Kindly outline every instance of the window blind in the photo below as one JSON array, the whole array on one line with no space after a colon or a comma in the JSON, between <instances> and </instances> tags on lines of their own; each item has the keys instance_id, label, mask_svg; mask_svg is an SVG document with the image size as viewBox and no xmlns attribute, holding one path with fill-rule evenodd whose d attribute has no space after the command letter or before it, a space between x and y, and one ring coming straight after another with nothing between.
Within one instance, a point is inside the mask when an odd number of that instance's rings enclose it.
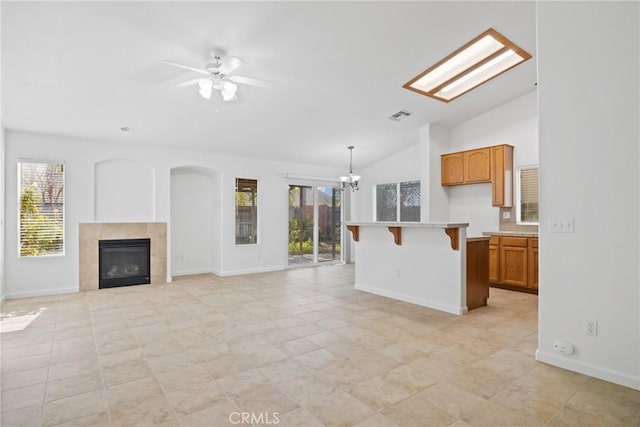
<instances>
[{"instance_id":1,"label":"window blind","mask_svg":"<svg viewBox=\"0 0 640 427\"><path fill-rule=\"evenodd\" d=\"M19 255L23 257L34 256L57 255L64 254L64 164L60 163L34 162L20 161L18 165L18 179L20 184L19 195L19 224L20 240Z\"/></svg>"},{"instance_id":2,"label":"window blind","mask_svg":"<svg viewBox=\"0 0 640 427\"><path fill-rule=\"evenodd\" d=\"M534 167L526 167L520 169L520 222L539 223L539 179L538 166Z\"/></svg>"}]
</instances>

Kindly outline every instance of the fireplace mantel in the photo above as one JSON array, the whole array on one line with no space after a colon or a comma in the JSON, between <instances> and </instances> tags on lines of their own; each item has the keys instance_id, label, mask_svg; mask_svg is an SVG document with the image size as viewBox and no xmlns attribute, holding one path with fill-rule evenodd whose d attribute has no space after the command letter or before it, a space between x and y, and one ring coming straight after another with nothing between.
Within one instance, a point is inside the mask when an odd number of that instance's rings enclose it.
<instances>
[{"instance_id":1,"label":"fireplace mantel","mask_svg":"<svg viewBox=\"0 0 640 427\"><path fill-rule=\"evenodd\" d=\"M79 223L79 287L80 291L98 290L99 286L98 269L98 240L113 239L126 239L147 238L151 239L151 283L165 283L167 275L167 242L166 223L152 222L126 223L104 223L93 222L91 223Z\"/></svg>"}]
</instances>

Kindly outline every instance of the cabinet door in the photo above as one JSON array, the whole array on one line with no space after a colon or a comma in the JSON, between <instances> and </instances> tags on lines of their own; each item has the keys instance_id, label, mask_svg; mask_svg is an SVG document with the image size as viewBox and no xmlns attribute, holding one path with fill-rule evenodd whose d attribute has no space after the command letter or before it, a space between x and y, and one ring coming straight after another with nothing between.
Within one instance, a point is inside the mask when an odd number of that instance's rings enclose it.
<instances>
[{"instance_id":1,"label":"cabinet door","mask_svg":"<svg viewBox=\"0 0 640 427\"><path fill-rule=\"evenodd\" d=\"M533 238L529 239L528 262L528 287L535 289L538 289L538 239Z\"/></svg>"},{"instance_id":2,"label":"cabinet door","mask_svg":"<svg viewBox=\"0 0 640 427\"><path fill-rule=\"evenodd\" d=\"M491 153L490 148L485 148L483 149L473 150L464 152L464 182L468 183L491 182Z\"/></svg>"},{"instance_id":3,"label":"cabinet door","mask_svg":"<svg viewBox=\"0 0 640 427\"><path fill-rule=\"evenodd\" d=\"M500 254L498 245L489 245L489 282L499 283L499 256Z\"/></svg>"},{"instance_id":4,"label":"cabinet door","mask_svg":"<svg viewBox=\"0 0 640 427\"><path fill-rule=\"evenodd\" d=\"M500 246L500 281L505 284L526 287L528 277L527 273L528 261L528 247Z\"/></svg>"},{"instance_id":5,"label":"cabinet door","mask_svg":"<svg viewBox=\"0 0 640 427\"><path fill-rule=\"evenodd\" d=\"M441 185L455 185L464 183L463 164L463 153L459 152L460 153L454 153L443 155L441 157Z\"/></svg>"},{"instance_id":6,"label":"cabinet door","mask_svg":"<svg viewBox=\"0 0 640 427\"><path fill-rule=\"evenodd\" d=\"M511 207L513 203L513 147L507 145L491 146L491 166L492 188L492 202L493 206L506 207Z\"/></svg>"}]
</instances>

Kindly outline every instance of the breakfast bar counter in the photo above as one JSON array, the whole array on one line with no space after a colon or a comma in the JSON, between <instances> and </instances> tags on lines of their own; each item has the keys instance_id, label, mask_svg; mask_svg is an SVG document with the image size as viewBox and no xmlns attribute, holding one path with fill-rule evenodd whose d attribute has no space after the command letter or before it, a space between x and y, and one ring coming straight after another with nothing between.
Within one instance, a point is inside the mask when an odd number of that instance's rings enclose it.
<instances>
[{"instance_id":1,"label":"breakfast bar counter","mask_svg":"<svg viewBox=\"0 0 640 427\"><path fill-rule=\"evenodd\" d=\"M441 222L419 223L377 222L347 222L346 227L350 230L355 243L355 288L364 291L460 315L477 306L486 305L486 297L468 307L467 300L467 285L480 282L482 289L473 291L474 295L488 295L488 270L480 271L480 278L467 277L467 258L468 252L466 232L469 223L451 223ZM479 248L472 251L473 256L484 258L486 253L486 259L469 259L475 265L488 265L488 238L470 239ZM475 274L476 269L471 267L470 271Z\"/></svg>"}]
</instances>

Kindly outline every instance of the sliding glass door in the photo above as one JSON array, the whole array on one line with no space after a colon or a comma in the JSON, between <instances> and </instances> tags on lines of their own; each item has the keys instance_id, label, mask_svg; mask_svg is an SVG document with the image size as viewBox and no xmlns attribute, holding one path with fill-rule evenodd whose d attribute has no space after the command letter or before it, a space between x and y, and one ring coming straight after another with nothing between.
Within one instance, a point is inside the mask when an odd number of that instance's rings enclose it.
<instances>
[{"instance_id":1,"label":"sliding glass door","mask_svg":"<svg viewBox=\"0 0 640 427\"><path fill-rule=\"evenodd\" d=\"M318 212L317 219L318 229L318 262L335 261L341 260L341 192L339 187L317 187Z\"/></svg>"},{"instance_id":2,"label":"sliding glass door","mask_svg":"<svg viewBox=\"0 0 640 427\"><path fill-rule=\"evenodd\" d=\"M325 187L289 185L289 236L288 243L289 265L308 265L323 262L341 260L341 193L339 187Z\"/></svg>"}]
</instances>

